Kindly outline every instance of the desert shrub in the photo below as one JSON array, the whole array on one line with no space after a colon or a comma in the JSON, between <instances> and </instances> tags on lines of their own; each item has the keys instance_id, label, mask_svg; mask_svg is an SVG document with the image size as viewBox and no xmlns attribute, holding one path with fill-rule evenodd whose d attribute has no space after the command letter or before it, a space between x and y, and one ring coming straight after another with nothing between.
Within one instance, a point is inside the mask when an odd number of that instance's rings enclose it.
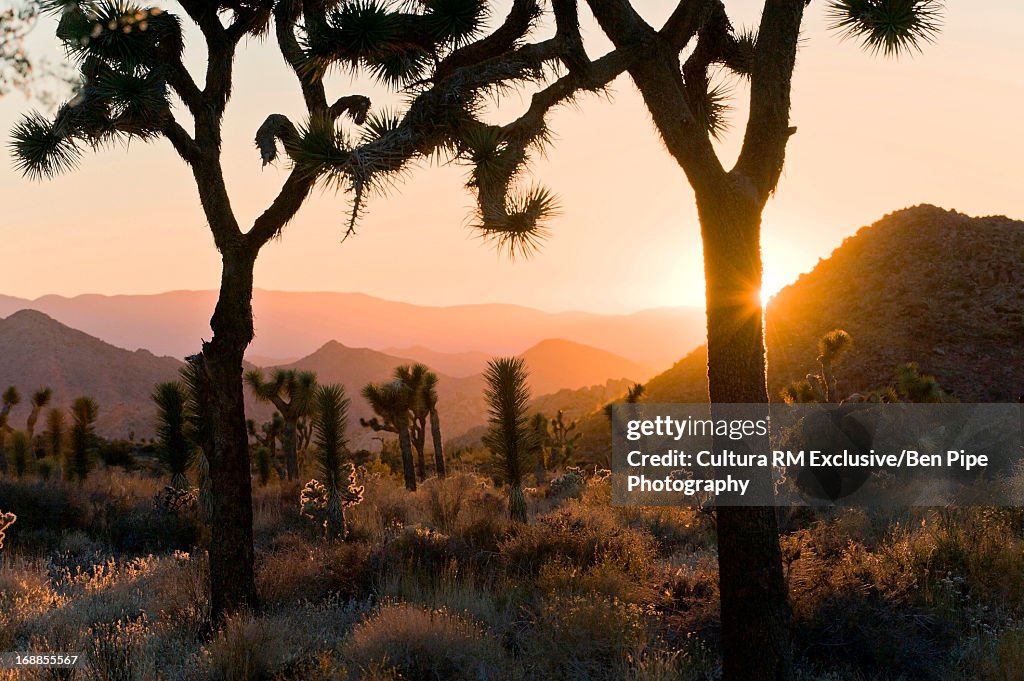
<instances>
[{"instance_id":1,"label":"desert shrub","mask_svg":"<svg viewBox=\"0 0 1024 681\"><path fill-rule=\"evenodd\" d=\"M478 681L484 679L509 679L510 675L506 655L499 642L480 625L461 616L454 615L444 610L430 610L407 604L385 605L353 629L344 649L353 666L353 678L359 678L370 669L395 673L395 677L412 681Z\"/></svg>"},{"instance_id":2,"label":"desert shrub","mask_svg":"<svg viewBox=\"0 0 1024 681\"><path fill-rule=\"evenodd\" d=\"M371 568L369 549L365 544L330 544L310 543L297 535L289 534L280 538L271 549L260 556L256 570L257 589L263 602L279 605L307 600L316 603L332 594L347 599L361 598L370 592L375 574Z\"/></svg>"},{"instance_id":3,"label":"desert shrub","mask_svg":"<svg viewBox=\"0 0 1024 681\"><path fill-rule=\"evenodd\" d=\"M152 678L156 672L151 660L146 659L145 644L150 632L147 631L145 615L135 620L120 620L110 623L99 623L90 628L86 635L86 639L89 643L86 653L88 658L87 673L90 679L98 681L142 681Z\"/></svg>"},{"instance_id":4,"label":"desert shrub","mask_svg":"<svg viewBox=\"0 0 1024 681\"><path fill-rule=\"evenodd\" d=\"M427 574L436 574L446 567L455 556L452 550L450 536L425 526L416 525L405 527L393 537L378 545L370 558L375 570L382 572L389 570L401 571L405 570Z\"/></svg>"},{"instance_id":5,"label":"desert shrub","mask_svg":"<svg viewBox=\"0 0 1024 681\"><path fill-rule=\"evenodd\" d=\"M625 666L631 656L635 658L645 648L650 637L646 615L641 607L612 598L594 596L565 596L553 595L543 602L530 627L526 628L518 641L519 659L530 668L529 678L542 679L581 679L593 680L622 678L616 670Z\"/></svg>"},{"instance_id":6,"label":"desert shrub","mask_svg":"<svg viewBox=\"0 0 1024 681\"><path fill-rule=\"evenodd\" d=\"M562 474L552 479L549 486L549 494L554 497L561 499L578 498L582 496L583 489L586 482L584 474L581 468L575 467L569 469Z\"/></svg>"},{"instance_id":7,"label":"desert shrub","mask_svg":"<svg viewBox=\"0 0 1024 681\"><path fill-rule=\"evenodd\" d=\"M138 465L135 455L136 447L134 443L124 440L113 440L111 441L104 441L100 443L97 449L97 453L101 461L108 467L120 467L129 470L137 469Z\"/></svg>"},{"instance_id":8,"label":"desert shrub","mask_svg":"<svg viewBox=\"0 0 1024 681\"><path fill-rule=\"evenodd\" d=\"M230 617L206 650L208 660L210 681L259 681L270 679L283 663L284 653L280 633L265 620L255 618L246 614L239 614Z\"/></svg>"},{"instance_id":9,"label":"desert shrub","mask_svg":"<svg viewBox=\"0 0 1024 681\"><path fill-rule=\"evenodd\" d=\"M544 564L556 560L564 560L583 569L606 561L631 575L641 576L651 567L656 555L656 544L651 536L639 530L621 526L610 508L587 507L576 503L571 503L541 518L534 525L514 528L510 536L500 544L500 554L507 569L516 575L537 575Z\"/></svg>"}]
</instances>

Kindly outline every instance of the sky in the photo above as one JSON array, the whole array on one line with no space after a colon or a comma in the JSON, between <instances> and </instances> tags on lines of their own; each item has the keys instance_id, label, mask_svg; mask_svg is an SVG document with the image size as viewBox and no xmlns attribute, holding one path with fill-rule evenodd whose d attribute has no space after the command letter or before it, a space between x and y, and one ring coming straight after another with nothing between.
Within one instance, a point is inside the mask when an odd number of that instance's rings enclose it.
<instances>
[{"instance_id":1,"label":"sky","mask_svg":"<svg viewBox=\"0 0 1024 681\"><path fill-rule=\"evenodd\" d=\"M633 83L622 76L607 97L587 96L549 118L556 142L531 168L532 178L557 192L562 208L539 255L511 262L477 237L467 224L474 198L465 190L466 168L422 162L387 195L373 198L355 237L340 243L349 204L346 196L318 189L279 239L266 246L255 268L258 288L294 291L355 291L428 306L506 301L552 311L622 312L661 306L704 305L699 231L693 195L681 171L664 150ZM948 1L942 34L921 53L894 60L874 56L828 31L823 1L809 5L793 86L792 124L799 130L790 140L783 177L764 213L762 242L766 288L775 290L807 271L860 228L897 209L926 202L972 215L1005 215L1024 220L1024 137L1019 126L1024 105L1023 3L1018 0ZM21 178L9 157L0 167L0 294L19 296L138 293L217 288L220 264L188 170L163 140L87 153L78 171L41 182ZM270 112L301 119L299 88L270 42L252 41L239 51L234 92L226 117L224 163L233 209L246 226L267 206L288 173L285 165L262 167L252 140L258 126ZM741 81L727 78L735 92L730 131L717 146L728 168L736 155L744 125L746 92ZM329 98L353 93L368 94L378 108L398 100L368 82L337 75L329 83ZM0 130L6 139L21 114L39 104L14 93L0 100ZM42 23L29 38L33 55L59 57L50 23ZM761 2L726 0L735 25L756 25ZM591 58L610 48L589 15L582 26ZM634 4L651 22L660 22L674 3L638 0ZM528 91L501 104L501 122L527 106ZM197 39L190 34L188 64L198 68L203 55ZM508 2L497 2L496 15L503 16Z\"/></svg>"}]
</instances>

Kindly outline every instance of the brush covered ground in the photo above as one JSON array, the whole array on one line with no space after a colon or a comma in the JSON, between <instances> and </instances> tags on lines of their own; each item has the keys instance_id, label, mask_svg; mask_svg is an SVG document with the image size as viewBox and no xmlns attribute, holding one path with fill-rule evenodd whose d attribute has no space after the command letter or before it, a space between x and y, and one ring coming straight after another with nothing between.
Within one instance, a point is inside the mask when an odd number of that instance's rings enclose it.
<instances>
[{"instance_id":1,"label":"brush covered ground","mask_svg":"<svg viewBox=\"0 0 1024 681\"><path fill-rule=\"evenodd\" d=\"M90 662L76 671L0 672L0 678L115 680L369 679L374 680L602 680L713 679L719 676L716 559L712 515L681 508L611 508L608 482L569 476L528 491L530 524L511 524L503 491L465 465L445 480L429 479L413 494L385 472L364 474L365 501L349 512L350 535L345 542L327 542L298 511L297 492L276 482L255 489L258 588L264 607L260 614L239 614L213 635L206 631L205 529L194 511L170 512L153 503L166 481L153 473L106 467L84 482L0 479L0 500L19 516L0 555L0 650L85 652ZM786 512L782 517L784 562L794 616L795 653L799 679L977 679L1007 681L1024 678L1024 514L1020 509L916 510L870 516L859 510Z\"/></svg>"}]
</instances>

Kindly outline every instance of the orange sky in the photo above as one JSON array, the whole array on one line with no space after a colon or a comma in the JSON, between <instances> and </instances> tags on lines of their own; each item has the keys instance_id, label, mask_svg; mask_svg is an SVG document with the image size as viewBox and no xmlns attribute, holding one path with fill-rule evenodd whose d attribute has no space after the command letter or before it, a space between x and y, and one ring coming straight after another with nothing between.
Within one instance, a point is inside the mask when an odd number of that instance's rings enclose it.
<instances>
[{"instance_id":1,"label":"orange sky","mask_svg":"<svg viewBox=\"0 0 1024 681\"><path fill-rule=\"evenodd\" d=\"M612 100L589 97L552 117L556 140L546 159L534 163L534 176L559 194L563 209L541 254L528 261L507 262L465 227L472 198L463 188L465 168L419 166L390 196L374 199L356 237L339 245L348 203L346 197L318 191L278 241L266 247L257 266L257 286L268 289L357 291L422 304L513 302L549 310L620 311L667 305L702 305L703 293L699 235L692 194L682 174L661 147L633 85L625 77L614 84ZM1024 42L1019 39L1024 7L1018 0L948 2L945 32L923 54L895 61L873 57L826 32L821 1L810 5L794 86L793 123L799 131L790 141L785 174L765 213L763 242L768 286L780 286L810 268L857 229L898 208L926 202L974 215L1004 214L1024 219L1024 140L1019 121L1024 105ZM8 163L0 164L0 293L28 297L52 293L137 293L216 287L220 264L198 204L190 174L165 142L88 153L78 171L44 183L23 180ZM286 175L286 167L262 169L251 137L268 112L299 116L298 88L270 43L253 43L240 52L234 97L228 110L224 160L234 207L244 225L265 207ZM0 128L6 133L28 105L19 94L0 99ZM743 127L742 89L738 89L732 131L720 149L731 160ZM367 93L379 104L383 98L366 84L338 77L330 94ZM758 1L726 2L738 24L756 23ZM592 57L608 46L591 20L584 27ZM673 2L637 2L651 21L661 20ZM41 53L52 43L52 25L37 28L30 44Z\"/></svg>"}]
</instances>

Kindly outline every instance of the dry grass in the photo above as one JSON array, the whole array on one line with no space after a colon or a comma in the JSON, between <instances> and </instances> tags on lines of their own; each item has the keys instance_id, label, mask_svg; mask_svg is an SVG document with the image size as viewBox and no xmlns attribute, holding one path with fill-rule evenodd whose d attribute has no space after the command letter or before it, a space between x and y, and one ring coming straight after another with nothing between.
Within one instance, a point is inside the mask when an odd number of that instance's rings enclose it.
<instances>
[{"instance_id":1,"label":"dry grass","mask_svg":"<svg viewBox=\"0 0 1024 681\"><path fill-rule=\"evenodd\" d=\"M608 483L589 481L567 498L530 491L530 525L511 524L503 492L475 474L458 473L445 480L429 480L411 495L390 477L375 475L366 480L366 501L351 513L352 537L347 543L324 542L298 515L298 504L274 484L254 491L258 589L264 608L259 615L237 615L206 641L202 637L208 617L206 531L193 517L160 511L151 503L162 482L138 473L100 471L82 486L55 480L0 481L4 508L19 515L0 557L0 650L79 650L89 654L90 664L72 675L56 673L37 677L95 680L310 679L480 679L649 681L717 678L718 587L712 516L683 509L617 509L610 507ZM794 615L799 679L940 679L1024 681L1024 516L1012 510L977 509L955 513L924 509L885 515L851 511L792 514L782 544ZM17 678L0 671L0 681Z\"/></svg>"}]
</instances>

